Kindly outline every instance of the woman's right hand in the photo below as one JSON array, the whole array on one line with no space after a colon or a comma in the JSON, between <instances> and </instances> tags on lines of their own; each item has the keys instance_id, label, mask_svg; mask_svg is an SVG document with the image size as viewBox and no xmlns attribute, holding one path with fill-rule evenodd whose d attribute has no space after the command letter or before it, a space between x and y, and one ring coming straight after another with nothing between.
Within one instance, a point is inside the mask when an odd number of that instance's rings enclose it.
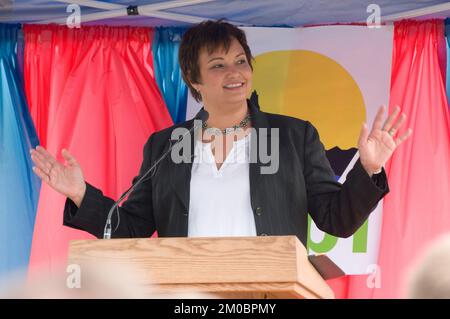
<instances>
[{"instance_id":1,"label":"woman's right hand","mask_svg":"<svg viewBox=\"0 0 450 319\"><path fill-rule=\"evenodd\" d=\"M63 157L66 161L65 165L57 161L55 157L50 154L47 150L40 146L37 146L36 149L30 149L31 158L34 164L33 171L37 175L46 183L56 191L71 199L79 208L86 190L86 184L84 179L82 170L80 166L73 155L72 155L64 148L61 153Z\"/></svg>"}]
</instances>

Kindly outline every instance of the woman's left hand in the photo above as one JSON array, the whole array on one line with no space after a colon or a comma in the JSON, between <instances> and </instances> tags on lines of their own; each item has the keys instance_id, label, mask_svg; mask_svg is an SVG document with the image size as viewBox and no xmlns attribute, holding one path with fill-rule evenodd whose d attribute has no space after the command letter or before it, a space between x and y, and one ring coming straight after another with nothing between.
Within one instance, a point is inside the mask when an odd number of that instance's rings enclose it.
<instances>
[{"instance_id":1,"label":"woman's left hand","mask_svg":"<svg viewBox=\"0 0 450 319\"><path fill-rule=\"evenodd\" d=\"M383 124L383 117L385 110L385 106L382 106L378 111L374 121L372 130L369 135L369 132L366 124L363 125L358 142L358 147L360 155L360 160L362 165L370 177L375 173L380 171L381 169L392 155L396 148L403 142L410 137L412 130L410 128L400 136L396 137L398 131L406 119L406 115L403 113L397 118L401 108L397 106L393 112L391 113Z\"/></svg>"}]
</instances>

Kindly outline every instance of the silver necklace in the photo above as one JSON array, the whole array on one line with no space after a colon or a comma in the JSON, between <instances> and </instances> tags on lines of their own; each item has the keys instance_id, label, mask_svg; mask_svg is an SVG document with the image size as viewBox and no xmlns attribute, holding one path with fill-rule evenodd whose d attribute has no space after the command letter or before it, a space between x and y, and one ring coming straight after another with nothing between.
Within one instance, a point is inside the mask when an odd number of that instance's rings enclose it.
<instances>
[{"instance_id":1,"label":"silver necklace","mask_svg":"<svg viewBox=\"0 0 450 319\"><path fill-rule=\"evenodd\" d=\"M238 129L246 128L251 118L250 114L247 114L245 118L237 125L232 126L234 127L222 129L211 127L208 126L207 122L205 122L202 124L202 128L204 129L213 130L215 134L218 133L220 133L224 135L227 135L237 130Z\"/></svg>"}]
</instances>

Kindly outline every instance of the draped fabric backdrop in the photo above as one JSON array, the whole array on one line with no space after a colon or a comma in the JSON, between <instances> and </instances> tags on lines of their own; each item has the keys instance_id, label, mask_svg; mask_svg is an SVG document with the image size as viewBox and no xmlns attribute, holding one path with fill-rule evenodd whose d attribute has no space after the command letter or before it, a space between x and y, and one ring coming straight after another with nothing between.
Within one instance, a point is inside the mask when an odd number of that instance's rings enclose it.
<instances>
[{"instance_id":1,"label":"draped fabric backdrop","mask_svg":"<svg viewBox=\"0 0 450 319\"><path fill-rule=\"evenodd\" d=\"M17 58L21 45L19 40L20 32L20 25L0 25L0 177L0 278L8 273L26 268L28 263L40 185L39 179L31 171L32 164L29 154L29 149L37 145L38 141L35 129L29 114L23 87L23 82L19 59Z\"/></svg>"},{"instance_id":2,"label":"draped fabric backdrop","mask_svg":"<svg viewBox=\"0 0 450 319\"><path fill-rule=\"evenodd\" d=\"M178 52L182 36L186 29L176 27L166 28L162 27L156 29L152 47L155 69L155 77L168 109L174 123L179 123L186 120L186 115L187 95L188 89L181 76L181 70L178 61Z\"/></svg>"},{"instance_id":3,"label":"draped fabric backdrop","mask_svg":"<svg viewBox=\"0 0 450 319\"><path fill-rule=\"evenodd\" d=\"M26 89L30 110L43 146L61 161L61 148L67 148L79 161L87 181L102 189L105 195L116 198L131 185L132 178L137 174L141 163L143 146L152 132L172 125L172 121L155 82L151 49L153 30L148 28L115 27L84 27L80 29L70 29L53 25L47 26L25 25L24 30L26 43L24 65ZM62 226L62 215L65 198L44 184L40 195L30 263L32 276L39 265L45 270L59 269L59 263L64 263L69 241L73 239L91 238L87 233Z\"/></svg>"},{"instance_id":4,"label":"draped fabric backdrop","mask_svg":"<svg viewBox=\"0 0 450 319\"><path fill-rule=\"evenodd\" d=\"M379 264L382 279L380 288L374 290L374 298L404 297L401 288L411 262L431 241L441 234L450 230L450 120L445 88L439 61L439 45L444 36L444 25L440 19L433 21L419 22L409 21L396 24L395 28L391 86L390 106L391 112L395 105L400 105L408 116L406 125L414 130L411 140L396 151L386 168L391 190L384 201L382 230L380 243Z\"/></svg>"},{"instance_id":5,"label":"draped fabric backdrop","mask_svg":"<svg viewBox=\"0 0 450 319\"><path fill-rule=\"evenodd\" d=\"M371 273L367 276L347 276L330 282L337 295L342 298L399 298L406 297L406 287L409 270L413 261L427 246L434 238L450 230L450 199L448 195L450 191L450 122L446 96L444 78L441 73L445 69L440 59L442 40L444 40L444 23L440 20L418 22L406 21L395 23L389 113L397 105L401 106L402 110L408 116L400 135L409 127L413 129L413 136L397 150L386 166L390 188L390 192L384 199L382 224L378 262L370 268Z\"/></svg>"},{"instance_id":6,"label":"draped fabric backdrop","mask_svg":"<svg viewBox=\"0 0 450 319\"><path fill-rule=\"evenodd\" d=\"M448 19L445 19L445 28L446 58L446 62L447 60L446 67L446 87L447 99L449 105L450 103L450 81L449 77L450 73L450 62L449 64L450 58L450 18L446 18Z\"/></svg>"}]
</instances>

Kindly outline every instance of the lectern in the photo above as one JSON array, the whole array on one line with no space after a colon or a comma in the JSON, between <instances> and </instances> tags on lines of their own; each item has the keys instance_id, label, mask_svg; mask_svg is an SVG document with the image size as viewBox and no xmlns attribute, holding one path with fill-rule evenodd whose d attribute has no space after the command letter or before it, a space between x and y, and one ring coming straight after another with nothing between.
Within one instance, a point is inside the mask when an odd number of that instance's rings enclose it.
<instances>
[{"instance_id":1,"label":"lectern","mask_svg":"<svg viewBox=\"0 0 450 319\"><path fill-rule=\"evenodd\" d=\"M69 251L69 264L79 264L82 270L83 264L101 262L133 267L139 277L139 284L149 288L149 299L155 292L176 294L197 293L207 293L222 298L334 298L333 292L322 277L324 273L310 262L305 248L296 236L263 236L259 237L167 238L135 239L85 240L71 241Z\"/></svg>"}]
</instances>

